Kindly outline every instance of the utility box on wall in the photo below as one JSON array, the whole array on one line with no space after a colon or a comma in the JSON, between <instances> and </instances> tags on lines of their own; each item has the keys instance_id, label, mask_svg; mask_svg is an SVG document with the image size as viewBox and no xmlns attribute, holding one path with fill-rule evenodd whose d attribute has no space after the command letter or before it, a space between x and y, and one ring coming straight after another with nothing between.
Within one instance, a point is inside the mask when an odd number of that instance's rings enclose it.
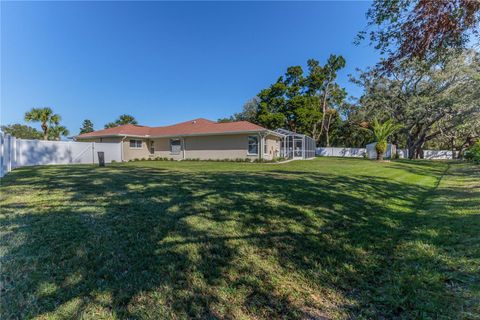
<instances>
[{"instance_id":1,"label":"utility box on wall","mask_svg":"<svg viewBox=\"0 0 480 320\"><path fill-rule=\"evenodd\" d=\"M105 153L103 152L97 152L98 156L98 162L100 167L104 167L105 165Z\"/></svg>"}]
</instances>

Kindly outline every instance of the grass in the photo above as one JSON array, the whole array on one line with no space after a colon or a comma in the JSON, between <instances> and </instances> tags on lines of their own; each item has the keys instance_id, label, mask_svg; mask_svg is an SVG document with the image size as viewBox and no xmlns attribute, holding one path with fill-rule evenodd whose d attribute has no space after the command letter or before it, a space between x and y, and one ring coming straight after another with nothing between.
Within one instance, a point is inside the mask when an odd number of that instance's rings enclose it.
<instances>
[{"instance_id":1,"label":"grass","mask_svg":"<svg viewBox=\"0 0 480 320\"><path fill-rule=\"evenodd\" d=\"M324 319L367 318L480 319L480 167L454 162L400 161L378 163L361 159L321 158L310 161L296 161L284 164L262 164L195 162L163 162L149 161L115 164L102 168L87 166L47 166L16 169L1 180L0 192L1 319L18 318L58 319L69 318L114 319L118 318L173 319Z\"/></svg>"}]
</instances>

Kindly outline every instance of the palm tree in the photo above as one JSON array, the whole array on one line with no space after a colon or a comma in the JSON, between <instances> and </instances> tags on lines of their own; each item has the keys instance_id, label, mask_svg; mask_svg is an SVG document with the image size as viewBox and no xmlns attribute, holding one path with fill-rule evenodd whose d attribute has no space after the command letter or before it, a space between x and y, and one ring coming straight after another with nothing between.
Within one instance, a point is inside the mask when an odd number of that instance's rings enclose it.
<instances>
[{"instance_id":1,"label":"palm tree","mask_svg":"<svg viewBox=\"0 0 480 320\"><path fill-rule=\"evenodd\" d=\"M58 114L54 114L51 108L46 107L44 108L33 108L25 114L25 121L30 122L40 122L43 133L44 140L48 140L48 136L49 128L54 125L58 125L61 118Z\"/></svg>"},{"instance_id":2,"label":"palm tree","mask_svg":"<svg viewBox=\"0 0 480 320\"><path fill-rule=\"evenodd\" d=\"M49 141L50 140L60 140L61 136L68 136L69 134L69 130L64 126L58 125L53 126L49 127L48 134Z\"/></svg>"},{"instance_id":3,"label":"palm tree","mask_svg":"<svg viewBox=\"0 0 480 320\"><path fill-rule=\"evenodd\" d=\"M118 119L113 122L108 123L105 125L105 129L115 127L122 125L128 124L132 124L136 125L138 123L136 119L132 116L127 114L122 114L124 115L120 115Z\"/></svg>"},{"instance_id":4,"label":"palm tree","mask_svg":"<svg viewBox=\"0 0 480 320\"><path fill-rule=\"evenodd\" d=\"M379 123L379 121L375 118L373 121L372 128L367 130L372 132L374 136L377 143L375 147L377 154L377 160L382 160L387 147L387 141L388 137L397 132L403 126L393 123L393 119L388 120L383 123Z\"/></svg>"}]
</instances>

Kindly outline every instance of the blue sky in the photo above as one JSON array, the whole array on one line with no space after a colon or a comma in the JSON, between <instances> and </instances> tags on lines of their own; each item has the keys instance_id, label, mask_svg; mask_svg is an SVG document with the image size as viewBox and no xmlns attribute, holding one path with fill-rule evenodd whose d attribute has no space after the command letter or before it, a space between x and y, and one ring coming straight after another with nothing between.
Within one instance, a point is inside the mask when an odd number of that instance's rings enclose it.
<instances>
[{"instance_id":1,"label":"blue sky","mask_svg":"<svg viewBox=\"0 0 480 320\"><path fill-rule=\"evenodd\" d=\"M50 106L63 117L62 123L68 127L72 134L77 134L82 121L87 118L92 120L97 130L124 113L132 114L144 125L165 125L200 117L215 120L241 110L243 104L277 79L291 65L305 65L308 58L315 58L323 63L330 54L341 54L346 58L347 66L339 75L339 81L351 95L359 95L361 90L348 82L348 74L355 73L355 68L364 68L377 62L378 54L366 44L357 47L352 43L356 33L366 26L365 14L370 2L341 2L140 2L1 2L1 124L23 123L23 114L33 107Z\"/></svg>"}]
</instances>

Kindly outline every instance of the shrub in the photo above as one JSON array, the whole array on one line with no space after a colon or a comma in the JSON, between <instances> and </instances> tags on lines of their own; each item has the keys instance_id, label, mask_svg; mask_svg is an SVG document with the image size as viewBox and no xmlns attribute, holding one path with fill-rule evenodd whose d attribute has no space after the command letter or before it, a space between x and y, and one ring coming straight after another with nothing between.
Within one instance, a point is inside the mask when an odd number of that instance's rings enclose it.
<instances>
[{"instance_id":1,"label":"shrub","mask_svg":"<svg viewBox=\"0 0 480 320\"><path fill-rule=\"evenodd\" d=\"M479 164L480 164L480 140L466 150L465 155L465 159L474 163Z\"/></svg>"},{"instance_id":2,"label":"shrub","mask_svg":"<svg viewBox=\"0 0 480 320\"><path fill-rule=\"evenodd\" d=\"M116 160L112 160L111 163L116 163L117 161Z\"/></svg>"},{"instance_id":3,"label":"shrub","mask_svg":"<svg viewBox=\"0 0 480 320\"><path fill-rule=\"evenodd\" d=\"M134 158L133 161L139 161L141 159L137 158Z\"/></svg>"}]
</instances>

